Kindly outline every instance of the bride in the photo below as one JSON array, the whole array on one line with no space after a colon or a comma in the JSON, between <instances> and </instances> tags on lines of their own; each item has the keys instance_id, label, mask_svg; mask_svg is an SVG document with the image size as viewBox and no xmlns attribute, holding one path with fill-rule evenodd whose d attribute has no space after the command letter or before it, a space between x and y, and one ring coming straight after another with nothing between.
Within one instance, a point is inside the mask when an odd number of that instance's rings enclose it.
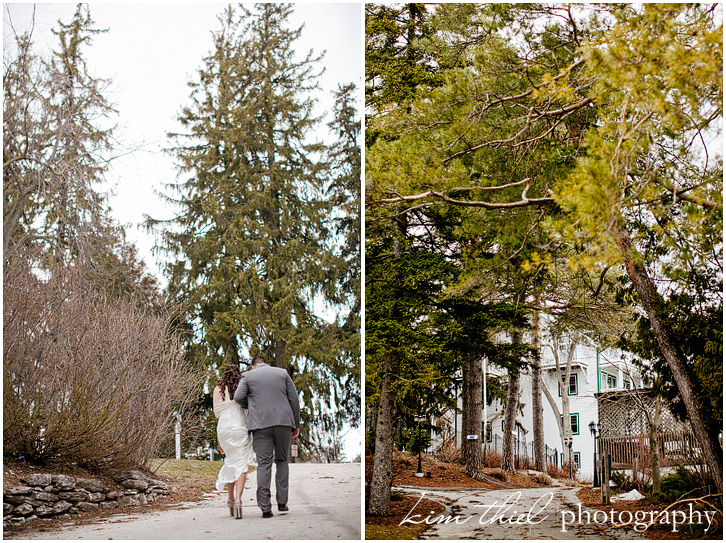
<instances>
[{"instance_id":1,"label":"bride","mask_svg":"<svg viewBox=\"0 0 726 543\"><path fill-rule=\"evenodd\" d=\"M233 397L241 377L238 367L232 364L227 366L214 389L213 398L213 406L215 417L219 419L217 426L217 434L221 451L225 456L224 464L220 470L216 484L217 490L222 491L226 485L228 496L227 505L231 515L238 519L242 518L241 496L243 491L249 465L254 463L254 455L252 447L252 438L248 433L247 416L241 406L234 401Z\"/></svg>"}]
</instances>

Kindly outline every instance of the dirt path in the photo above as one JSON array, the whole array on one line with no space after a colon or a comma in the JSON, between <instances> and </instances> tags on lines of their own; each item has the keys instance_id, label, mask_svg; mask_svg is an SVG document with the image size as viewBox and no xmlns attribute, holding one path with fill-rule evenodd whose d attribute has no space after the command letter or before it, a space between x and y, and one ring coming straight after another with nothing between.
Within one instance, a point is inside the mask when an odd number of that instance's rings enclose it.
<instances>
[{"instance_id":1,"label":"dirt path","mask_svg":"<svg viewBox=\"0 0 726 543\"><path fill-rule=\"evenodd\" d=\"M181 504L176 509L132 515L119 514L94 524L79 526L68 525L56 530L24 532L17 539L148 540L236 540L292 540L301 539L344 540L361 538L361 464L290 464L290 486L289 513L280 515L273 504L273 519L263 519L255 500L256 479L253 472L248 480L243 497L244 519L237 520L229 516L225 503L226 497L219 493L209 493L202 502Z\"/></svg>"},{"instance_id":2,"label":"dirt path","mask_svg":"<svg viewBox=\"0 0 726 543\"><path fill-rule=\"evenodd\" d=\"M448 505L445 518L416 510L409 514L402 525L410 525L410 521L430 524L431 528L425 532L421 539L443 539L447 540L472 539L522 540L527 539L646 539L631 530L613 528L609 518L601 511L595 518L596 511L582 507L575 488L551 487L553 488L485 490L407 490L408 493L438 500Z\"/></svg>"}]
</instances>

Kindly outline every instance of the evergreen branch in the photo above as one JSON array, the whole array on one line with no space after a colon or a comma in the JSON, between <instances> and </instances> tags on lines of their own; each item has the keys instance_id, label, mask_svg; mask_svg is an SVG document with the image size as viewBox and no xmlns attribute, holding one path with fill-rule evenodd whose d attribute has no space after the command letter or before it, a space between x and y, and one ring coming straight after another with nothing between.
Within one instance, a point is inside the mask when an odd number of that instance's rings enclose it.
<instances>
[{"instance_id":1,"label":"evergreen branch","mask_svg":"<svg viewBox=\"0 0 726 543\"><path fill-rule=\"evenodd\" d=\"M445 158L442 162L445 164L454 159L486 147L492 147L508 145L515 141L530 128L533 122L540 120L545 117L562 115L557 122L544 132L529 139L511 145L512 148L524 146L535 142L545 138L570 114L581 109L591 103L593 99L587 98L579 102L556 110L549 110L540 112L532 108L523 127L517 133L510 137L505 139L482 142L474 146L455 153ZM535 111L538 116L532 120L531 115Z\"/></svg>"},{"instance_id":2,"label":"evergreen branch","mask_svg":"<svg viewBox=\"0 0 726 543\"><path fill-rule=\"evenodd\" d=\"M539 216L537 219L525 234L524 238L520 247L510 256L503 262L492 269L490 273L500 269L508 263L512 262L524 249L529 238L532 233L539 225L545 216L545 209L541 207ZM523 197L526 192L529 186L529 183L523 193Z\"/></svg>"},{"instance_id":3,"label":"evergreen branch","mask_svg":"<svg viewBox=\"0 0 726 543\"><path fill-rule=\"evenodd\" d=\"M532 88L522 93L501 98L499 98L484 105L484 111L505 102L514 101L524 98L532 94L536 90L543 87L545 84L536 85L532 83ZM585 59L581 59L570 65L566 70L551 79L553 82L571 73L573 69L585 63Z\"/></svg>"}]
</instances>

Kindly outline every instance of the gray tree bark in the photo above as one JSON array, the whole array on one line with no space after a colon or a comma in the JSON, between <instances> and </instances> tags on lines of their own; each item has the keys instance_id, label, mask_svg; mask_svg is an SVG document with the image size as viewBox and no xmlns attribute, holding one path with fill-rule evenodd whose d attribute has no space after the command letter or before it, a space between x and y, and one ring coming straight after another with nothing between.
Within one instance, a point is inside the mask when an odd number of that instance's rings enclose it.
<instances>
[{"instance_id":1,"label":"gray tree bark","mask_svg":"<svg viewBox=\"0 0 726 543\"><path fill-rule=\"evenodd\" d=\"M393 355L389 354L384 357L381 380L381 390L376 427L375 448L373 470L369 493L368 514L382 516L390 516L390 494L392 482L392 464L394 415L396 398L395 392L391 390L393 378Z\"/></svg>"},{"instance_id":2,"label":"gray tree bark","mask_svg":"<svg viewBox=\"0 0 726 543\"><path fill-rule=\"evenodd\" d=\"M462 420L462 443L461 447L462 457L465 462L466 475L476 480L483 480L482 473L482 400L483 382L481 360L473 360L463 364L463 376L462 399L463 403ZM469 436L478 436L474 439L469 439Z\"/></svg>"},{"instance_id":3,"label":"gray tree bark","mask_svg":"<svg viewBox=\"0 0 726 543\"><path fill-rule=\"evenodd\" d=\"M533 429L533 434L535 470L547 473L544 435L543 426L542 385L542 377L540 364L538 360L533 360L532 383L532 391L531 395L532 403ZM533 339L532 347L539 353L540 348L540 323L539 312L537 311L534 316Z\"/></svg>"},{"instance_id":4,"label":"gray tree bark","mask_svg":"<svg viewBox=\"0 0 726 543\"><path fill-rule=\"evenodd\" d=\"M505 422L503 440L502 456L500 466L504 471L515 472L514 446L514 434L513 434L516 418L516 414L519 402L520 374L519 369L509 370L507 397L505 409Z\"/></svg>"},{"instance_id":5,"label":"gray tree bark","mask_svg":"<svg viewBox=\"0 0 726 543\"><path fill-rule=\"evenodd\" d=\"M655 410L654 416L648 421L649 431L649 440L650 458L652 475L653 493L659 493L661 490L660 463L657 436L657 429L659 424L661 408L661 403L659 399L656 399Z\"/></svg>"}]
</instances>

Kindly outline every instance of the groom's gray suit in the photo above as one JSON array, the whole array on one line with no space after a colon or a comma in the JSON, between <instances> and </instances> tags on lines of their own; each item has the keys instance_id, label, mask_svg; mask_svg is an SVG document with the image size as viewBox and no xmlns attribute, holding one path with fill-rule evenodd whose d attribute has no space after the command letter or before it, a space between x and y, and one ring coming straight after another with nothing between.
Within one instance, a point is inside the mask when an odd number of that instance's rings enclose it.
<instances>
[{"instance_id":1,"label":"groom's gray suit","mask_svg":"<svg viewBox=\"0 0 726 543\"><path fill-rule=\"evenodd\" d=\"M271 474L273 459L276 465L276 499L278 506L287 504L288 494L288 451L290 447L293 431L300 426L300 407L297 392L291 379L286 370L260 362L251 370L243 374L233 399L244 408L248 408L248 427L253 437L253 448L257 457L257 502L263 513L271 512L270 491Z\"/></svg>"}]
</instances>

